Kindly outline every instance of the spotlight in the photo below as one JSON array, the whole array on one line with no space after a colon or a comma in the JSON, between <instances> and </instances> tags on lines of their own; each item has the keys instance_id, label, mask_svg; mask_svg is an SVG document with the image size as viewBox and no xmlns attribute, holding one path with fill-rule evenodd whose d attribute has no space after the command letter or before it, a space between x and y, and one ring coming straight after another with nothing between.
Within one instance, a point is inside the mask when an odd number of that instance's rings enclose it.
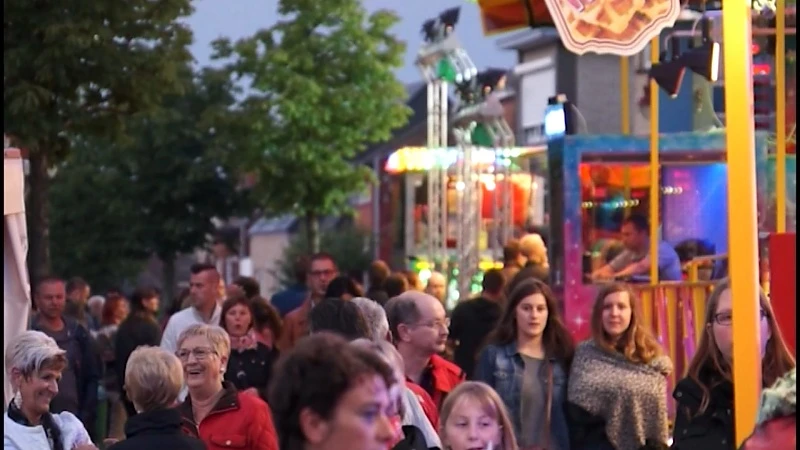
<instances>
[{"instance_id":1,"label":"spotlight","mask_svg":"<svg viewBox=\"0 0 800 450\"><path fill-rule=\"evenodd\" d=\"M490 68L478 73L476 78L484 95L488 94L492 92L504 89L506 81L506 75L507 71L503 69L498 69Z\"/></svg>"},{"instance_id":2,"label":"spotlight","mask_svg":"<svg viewBox=\"0 0 800 450\"><path fill-rule=\"evenodd\" d=\"M460 7L453 7L455 8L448 9L444 11L439 15L439 19L446 29L448 33L453 29L458 22L460 13Z\"/></svg>"},{"instance_id":3,"label":"spotlight","mask_svg":"<svg viewBox=\"0 0 800 450\"><path fill-rule=\"evenodd\" d=\"M431 42L435 39L437 35L436 24L436 19L429 19L424 22L422 26L422 31L425 42Z\"/></svg>"},{"instance_id":4,"label":"spotlight","mask_svg":"<svg viewBox=\"0 0 800 450\"><path fill-rule=\"evenodd\" d=\"M691 49L681 57L682 64L691 70L695 73L702 76L712 82L718 81L719 71L720 45L714 41L710 37L710 21L707 17L703 19L703 41L700 47Z\"/></svg>"},{"instance_id":5,"label":"spotlight","mask_svg":"<svg viewBox=\"0 0 800 450\"><path fill-rule=\"evenodd\" d=\"M684 63L679 58L679 41L676 36L671 39L671 51L672 55L669 61L666 60L666 54L662 54L661 58L662 62L653 65L649 72L649 77L653 80L665 91L673 98L677 97L686 69Z\"/></svg>"},{"instance_id":6,"label":"spotlight","mask_svg":"<svg viewBox=\"0 0 800 450\"><path fill-rule=\"evenodd\" d=\"M463 106L471 105L480 101L480 91L476 77L474 77L455 83L455 89L460 99Z\"/></svg>"},{"instance_id":7,"label":"spotlight","mask_svg":"<svg viewBox=\"0 0 800 450\"><path fill-rule=\"evenodd\" d=\"M459 19L460 12L460 8L458 7L446 10L439 14L436 18L427 20L423 23L421 31L425 42L432 43L440 41L446 38L453 30Z\"/></svg>"}]
</instances>

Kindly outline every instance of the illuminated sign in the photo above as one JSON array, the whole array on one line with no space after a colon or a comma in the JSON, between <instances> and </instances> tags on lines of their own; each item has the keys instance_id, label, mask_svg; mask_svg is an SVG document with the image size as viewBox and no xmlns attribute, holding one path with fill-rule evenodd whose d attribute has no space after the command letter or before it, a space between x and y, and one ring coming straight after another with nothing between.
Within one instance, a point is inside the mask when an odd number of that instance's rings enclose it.
<instances>
[{"instance_id":1,"label":"illuminated sign","mask_svg":"<svg viewBox=\"0 0 800 450\"><path fill-rule=\"evenodd\" d=\"M437 149L431 149L423 147L404 147L393 152L386 161L385 170L389 173L397 173L419 171L426 171L436 168L448 168L455 165L461 158L463 150L456 147ZM498 165L507 166L511 165L511 159L534 152L536 149L532 147L513 147L496 150L492 148L474 148L472 155L472 164L479 167L485 167Z\"/></svg>"},{"instance_id":2,"label":"illuminated sign","mask_svg":"<svg viewBox=\"0 0 800 450\"><path fill-rule=\"evenodd\" d=\"M579 55L587 53L607 54L630 56L641 52L653 38L658 37L663 29L673 26L681 10L681 0L543 0L547 5L563 43L568 50Z\"/></svg>"}]
</instances>

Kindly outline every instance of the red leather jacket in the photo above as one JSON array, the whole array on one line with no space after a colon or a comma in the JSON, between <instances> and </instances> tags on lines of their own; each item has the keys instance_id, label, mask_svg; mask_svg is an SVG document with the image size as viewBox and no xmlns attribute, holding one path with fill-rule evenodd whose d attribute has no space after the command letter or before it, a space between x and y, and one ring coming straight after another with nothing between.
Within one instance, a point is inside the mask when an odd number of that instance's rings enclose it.
<instances>
[{"instance_id":1,"label":"red leather jacket","mask_svg":"<svg viewBox=\"0 0 800 450\"><path fill-rule=\"evenodd\" d=\"M740 450L796 450L796 414L791 416L777 417L770 419L756 427L754 432L743 444Z\"/></svg>"}]
</instances>

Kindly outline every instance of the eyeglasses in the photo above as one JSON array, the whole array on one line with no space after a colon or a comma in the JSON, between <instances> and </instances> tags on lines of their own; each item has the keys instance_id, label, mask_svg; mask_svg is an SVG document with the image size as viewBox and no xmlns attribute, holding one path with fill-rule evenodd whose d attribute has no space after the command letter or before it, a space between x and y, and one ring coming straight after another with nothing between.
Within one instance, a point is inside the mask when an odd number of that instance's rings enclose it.
<instances>
[{"instance_id":1,"label":"eyeglasses","mask_svg":"<svg viewBox=\"0 0 800 450\"><path fill-rule=\"evenodd\" d=\"M332 276L335 274L335 270L332 270L328 270L310 271L310 275L314 277Z\"/></svg>"},{"instance_id":2,"label":"eyeglasses","mask_svg":"<svg viewBox=\"0 0 800 450\"><path fill-rule=\"evenodd\" d=\"M434 329L442 329L447 330L450 325L450 320L451 319L447 318L443 320L435 320L426 322L418 323L417 326L421 326Z\"/></svg>"},{"instance_id":3,"label":"eyeglasses","mask_svg":"<svg viewBox=\"0 0 800 450\"><path fill-rule=\"evenodd\" d=\"M194 356L195 360L202 361L208 359L212 355L217 355L217 352L210 348L195 348L190 350L181 350L176 353L176 356L182 361L188 361L190 354Z\"/></svg>"},{"instance_id":4,"label":"eyeglasses","mask_svg":"<svg viewBox=\"0 0 800 450\"><path fill-rule=\"evenodd\" d=\"M732 312L724 312L722 313L718 313L713 316L713 321L721 326L732 326ZM768 317L766 311L760 309L760 318L763 319Z\"/></svg>"}]
</instances>

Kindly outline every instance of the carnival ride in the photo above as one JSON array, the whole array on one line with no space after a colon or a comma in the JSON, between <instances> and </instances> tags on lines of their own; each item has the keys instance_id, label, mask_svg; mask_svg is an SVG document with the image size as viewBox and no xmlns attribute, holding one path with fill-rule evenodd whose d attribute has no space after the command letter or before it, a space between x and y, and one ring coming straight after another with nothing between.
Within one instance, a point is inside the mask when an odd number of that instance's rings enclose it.
<instances>
[{"instance_id":1,"label":"carnival ride","mask_svg":"<svg viewBox=\"0 0 800 450\"><path fill-rule=\"evenodd\" d=\"M787 94L787 35L795 36L795 27L787 28L787 19L796 17L795 9L783 1L730 1L722 2L721 11L705 11L705 1L697 2L701 15L699 48L695 25L688 33L692 57L682 56L679 34L669 27L650 42L649 137L630 137L629 52L605 52L620 55L622 134L613 136L569 136L569 113L557 98L550 107L554 118L548 152L549 192L562 194L551 197L551 242L564 244L551 250L552 284L564 294L566 316L579 339L586 336L588 324L587 309L594 297L595 287L583 281L584 266L592 263L585 256L586 240L597 237L597 230L583 230L599 221L586 211L594 208L597 198L583 199L579 174L593 165L628 165L619 172L632 173L630 165L641 163L647 172L647 198L598 199L627 211L646 208L651 219L650 281L639 286L645 317L677 365L670 384L683 375L705 324L699 322L712 281L700 280L700 266L725 260L731 277L734 314L735 429L738 444L753 430L761 386L757 342L753 330L758 329L758 305L753 301L762 281L771 292L771 299L782 331L795 346L796 278L794 201L797 189L794 157L787 157L787 148L794 143L795 124L787 124ZM679 172L710 171L727 186L724 198L716 199L716 219L727 217L727 236L719 232L717 254L697 257L686 264L687 281L671 283L659 282L657 264L658 240L684 228L691 220L680 217L687 209L668 194L688 188L679 184ZM659 113L681 89L681 84L696 80L718 88L723 114L708 116L702 129L696 122L683 133L660 134ZM565 13L552 10L553 0L479 0L485 31L505 31L555 22L551 16ZM774 89L774 118L767 114L766 129L774 122L774 139L764 132L756 132L754 89L766 74L759 70L759 62L743 56L752 53L754 35L772 39L775 89L770 79L766 89ZM688 203L705 210L693 222L711 219L701 195ZM766 25L752 22L765 12L773 16ZM683 183L697 184L699 177L683 174ZM715 57L723 60L722 71L715 69ZM708 130L709 126L725 124L725 130ZM667 42L667 53L659 52L662 39ZM709 234L695 225L692 234ZM533 14L547 4L548 14ZM764 270L767 255L772 274ZM711 100L702 97L699 103L710 104ZM712 29L722 31L712 39ZM485 26L492 19L498 27ZM685 222L676 228L674 222Z\"/></svg>"},{"instance_id":2,"label":"carnival ride","mask_svg":"<svg viewBox=\"0 0 800 450\"><path fill-rule=\"evenodd\" d=\"M427 85L428 105L427 149L404 148L399 150L390 157L386 167L388 173L411 172L406 191L406 254L412 261L412 267L421 272L421 278L429 277L431 270L438 270L447 276L451 284L448 307L480 290L480 275L483 270L497 266L503 244L513 235L515 227L523 227L531 199L542 198L541 188L524 164L526 158L536 154L544 155L544 148L515 148L513 133L506 120L503 100L506 70L492 69L479 71L455 36L454 29L459 17L459 8L452 8L425 22L422 28L425 43L418 53L417 64ZM453 112L448 109L451 85L458 99ZM417 206L417 188L424 186L423 205ZM452 135L456 147L449 147L449 139ZM544 203L539 201L537 207L542 208Z\"/></svg>"}]
</instances>

